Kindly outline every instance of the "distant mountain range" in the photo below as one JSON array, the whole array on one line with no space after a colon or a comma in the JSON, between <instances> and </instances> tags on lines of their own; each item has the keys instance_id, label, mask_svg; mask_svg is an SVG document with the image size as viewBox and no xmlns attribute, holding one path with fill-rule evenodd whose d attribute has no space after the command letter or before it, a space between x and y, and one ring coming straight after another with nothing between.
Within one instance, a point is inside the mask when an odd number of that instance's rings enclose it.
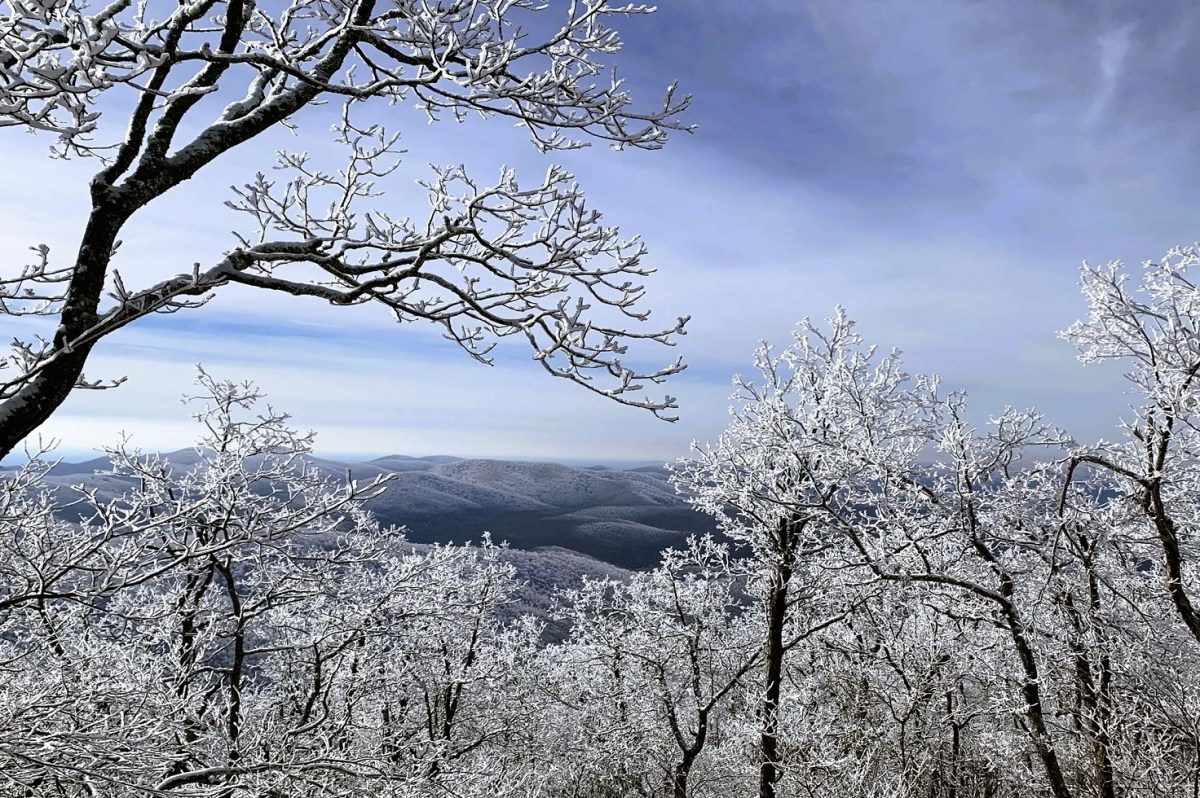
<instances>
[{"instance_id":1,"label":"distant mountain range","mask_svg":"<svg viewBox=\"0 0 1200 798\"><path fill-rule=\"evenodd\" d=\"M693 511L668 482L666 468L655 466L624 470L600 466L573 467L552 463L393 455L361 463L347 463L313 457L309 461L335 479L345 479L348 470L356 480L387 473L395 475L386 492L366 504L384 524L404 525L412 543L476 541L486 530L496 542L506 541L514 549L546 553L577 573L595 570L571 552L601 561L593 565L606 573L603 563L623 569L652 568L664 548L683 544L688 536L715 529L711 518ZM47 480L64 487L81 484L96 490L102 499L118 496L131 486L126 480L97 473L110 467L107 457L76 463L59 463ZM186 467L198 459L194 450L181 450L164 456L173 463Z\"/></svg>"}]
</instances>

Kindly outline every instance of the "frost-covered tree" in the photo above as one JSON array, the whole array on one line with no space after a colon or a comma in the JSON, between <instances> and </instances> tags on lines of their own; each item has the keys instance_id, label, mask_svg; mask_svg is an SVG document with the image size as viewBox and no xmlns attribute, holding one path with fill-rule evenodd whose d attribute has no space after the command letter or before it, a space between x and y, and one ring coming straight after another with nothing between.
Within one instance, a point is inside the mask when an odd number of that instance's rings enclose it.
<instances>
[{"instance_id":1,"label":"frost-covered tree","mask_svg":"<svg viewBox=\"0 0 1200 798\"><path fill-rule=\"evenodd\" d=\"M1191 250L1181 250L1148 268L1142 298L1126 290L1119 267L1084 271L1092 315L1069 331L1088 357L1132 360L1139 409L1124 441L1080 447L1032 412L1003 411L981 430L968 423L962 395L941 395L937 378L907 375L898 355L867 347L841 311L824 326L803 322L784 351L759 350L756 379L738 379L729 429L675 468L674 481L698 508L714 515L728 543L701 538L648 572L590 581L557 597L567 639L549 643L541 620L511 618L519 587L497 546L412 546L361 508L387 481L331 483L303 457L312 442L270 409L255 416L256 390L201 375L203 439L190 461L113 448L106 489L48 490L40 458L0 480L0 792L24 796L146 795L527 796L703 798L739 794L890 798L1172 798L1200 793L1200 657L1193 621L1198 476L1193 393Z\"/></svg>"},{"instance_id":2,"label":"frost-covered tree","mask_svg":"<svg viewBox=\"0 0 1200 798\"><path fill-rule=\"evenodd\" d=\"M412 108L418 121L461 120L473 114L516 121L543 152L585 146L590 138L621 148L659 149L688 102L669 89L661 106L638 109L621 79L605 74L603 62L622 46L611 20L651 12L648 6L592 1L550 5L532 0L449 0L409 2L299 0L269 5L240 0L90 4L84 0L8 0L0 5L0 127L52 133L61 157L95 157L102 164L90 183L91 209L74 254L59 258L37 243L33 263L0 276L0 313L56 318L54 334L17 339L0 385L0 454L5 454L48 418L74 388L112 386L112 381L84 379L84 365L98 340L140 317L194 307L229 283L347 305L378 302L400 321L432 321L473 357L486 362L497 338L525 337L543 368L614 399L665 414L674 401L639 398L634 392L683 368L680 363L638 373L620 360L632 340L671 342L684 320L664 331L647 327L641 287L643 246L601 222L570 175L552 166L542 180L521 184L507 167L495 183L480 182L458 167L436 168L425 183L431 211L418 219L382 195L399 155L397 109ZM225 204L249 218L219 263L167 265L157 283L129 286L116 269L122 229L135 215L220 157L274 128L305 125L307 107L340 102L331 140L346 151L344 168L330 172L301 152L280 152L275 176L253 175Z\"/></svg>"},{"instance_id":3,"label":"frost-covered tree","mask_svg":"<svg viewBox=\"0 0 1200 798\"><path fill-rule=\"evenodd\" d=\"M686 550L667 550L659 567L624 580L588 580L581 588L559 594L572 628L569 639L544 651L544 691L553 714L580 733L551 741L548 750L564 765L554 789L560 793L661 795L677 798L743 792L748 783L742 720L733 718L728 706L743 696L762 655L761 614L740 595L741 574L725 548L705 538L694 539Z\"/></svg>"},{"instance_id":4,"label":"frost-covered tree","mask_svg":"<svg viewBox=\"0 0 1200 798\"><path fill-rule=\"evenodd\" d=\"M939 396L937 379L906 374L896 351L885 355L865 345L842 312L825 327L803 322L784 351L759 350L756 380L740 380L727 433L676 467L676 482L735 539L746 544L763 577L767 638L759 741L760 796L817 788L822 794L1118 796L1150 784L1163 795L1194 780L1195 763L1182 753L1194 735L1181 713L1197 699L1191 687L1200 660L1189 643L1189 571L1197 490L1188 392L1191 388L1187 304L1196 298L1177 268L1171 270L1171 300L1133 312L1128 301L1097 310L1071 333L1081 340L1123 341L1099 352L1122 356L1139 340L1166 351L1135 358L1134 380L1145 385L1148 407L1128 443L1081 450L1033 412L1004 411L982 432L968 424L962 395ZM822 627L814 645L787 646L787 628L822 604L829 614L843 608L844 620ZM1111 269L1105 282L1109 296L1124 280ZM1164 267L1155 266L1150 290L1162 289ZM870 787L852 776L864 769L874 774ZM840 728L839 735L818 734L812 726ZM1163 619L1170 605L1183 623Z\"/></svg>"},{"instance_id":5,"label":"frost-covered tree","mask_svg":"<svg viewBox=\"0 0 1200 798\"><path fill-rule=\"evenodd\" d=\"M1081 282L1090 313L1061 334L1078 347L1080 360L1086 363L1114 360L1128 366L1127 379L1133 384L1136 397L1131 416L1122 423L1123 438L1115 442L1102 442L1078 454L1072 463L1103 469L1120 478L1155 529L1169 593L1177 613L1194 637L1200 642L1200 612L1194 564L1197 555L1195 530L1200 507L1195 500L1200 461L1200 291L1196 283L1200 249L1192 246L1172 249L1161 260L1144 262L1141 283L1131 288L1128 273L1119 261L1082 269Z\"/></svg>"},{"instance_id":6,"label":"frost-covered tree","mask_svg":"<svg viewBox=\"0 0 1200 798\"><path fill-rule=\"evenodd\" d=\"M793 345L777 356L765 345L755 356L760 382L737 378L730 427L714 445L696 448L695 457L675 466L674 481L698 509L715 515L725 535L746 546L759 568L752 584L765 609L764 673L758 749L760 798L774 798L782 775L778 723L786 655L797 639L796 628L820 628L823 610L834 620L848 609L829 584L831 576L844 573L825 562L832 555L838 563L836 523L848 512L895 482L893 474L908 479L912 460L922 449L932 421L933 385L923 381L911 386L895 354L872 364L873 350L864 350L850 320L840 313L828 334L809 324L798 329Z\"/></svg>"}]
</instances>

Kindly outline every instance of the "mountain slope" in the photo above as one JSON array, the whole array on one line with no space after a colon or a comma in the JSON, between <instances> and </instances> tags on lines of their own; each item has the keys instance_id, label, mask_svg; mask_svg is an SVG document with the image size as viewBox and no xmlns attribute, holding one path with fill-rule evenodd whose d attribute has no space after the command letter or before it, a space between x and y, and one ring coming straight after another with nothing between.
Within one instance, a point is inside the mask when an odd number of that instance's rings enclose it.
<instances>
[{"instance_id":1,"label":"mountain slope","mask_svg":"<svg viewBox=\"0 0 1200 798\"><path fill-rule=\"evenodd\" d=\"M409 461L403 461L388 492L368 505L383 521L406 525L411 539L417 542L472 539L488 530L495 539L525 550L551 546L569 549L628 569L655 565L662 548L682 544L688 536L713 529L712 520L693 511L663 478L636 471L575 468L557 464L487 460L461 460L431 463L420 471ZM370 463L391 469L392 458L385 458Z\"/></svg>"},{"instance_id":2,"label":"mountain slope","mask_svg":"<svg viewBox=\"0 0 1200 798\"><path fill-rule=\"evenodd\" d=\"M565 549L623 568L653 567L662 548L681 545L689 535L713 530L712 520L692 510L667 482L665 469L576 468L553 463L505 461L393 455L364 463L346 463L313 457L307 459L333 481L366 480L383 473L392 476L387 491L367 504L385 525L405 525L412 543L475 541L485 532L517 549L535 551L546 546ZM133 480L95 473L109 467L105 457L78 464L59 463L47 479L69 496L70 486L79 485L96 492L101 501L117 497L133 486ZM196 452L185 450L162 455L175 467L185 469L197 461Z\"/></svg>"}]
</instances>

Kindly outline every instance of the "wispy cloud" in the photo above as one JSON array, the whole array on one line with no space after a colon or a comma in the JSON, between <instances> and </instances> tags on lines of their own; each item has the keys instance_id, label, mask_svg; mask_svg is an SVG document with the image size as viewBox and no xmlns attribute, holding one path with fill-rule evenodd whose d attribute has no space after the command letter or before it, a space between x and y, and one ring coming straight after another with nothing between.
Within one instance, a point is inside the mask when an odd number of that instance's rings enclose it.
<instances>
[{"instance_id":1,"label":"wispy cloud","mask_svg":"<svg viewBox=\"0 0 1200 798\"><path fill-rule=\"evenodd\" d=\"M1136 26L1132 22L1124 25L1104 31L1096 37L1096 49L1099 72L1099 82L1092 101L1085 116L1085 124L1089 127L1095 126L1109 105L1113 95L1122 76L1131 46L1132 36Z\"/></svg>"}]
</instances>

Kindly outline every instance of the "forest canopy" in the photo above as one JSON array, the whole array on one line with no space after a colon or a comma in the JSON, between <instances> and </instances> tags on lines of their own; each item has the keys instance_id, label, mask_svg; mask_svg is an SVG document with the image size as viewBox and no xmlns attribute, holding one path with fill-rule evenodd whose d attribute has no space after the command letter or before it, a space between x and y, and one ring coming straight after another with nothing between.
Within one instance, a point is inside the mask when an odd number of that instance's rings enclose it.
<instances>
[{"instance_id":1,"label":"forest canopy","mask_svg":"<svg viewBox=\"0 0 1200 798\"><path fill-rule=\"evenodd\" d=\"M186 469L122 445L109 451L113 472L138 485L114 501L80 490L71 500L78 523L59 517L67 498L43 485L50 463L37 458L3 482L0 505L0 785L11 795L395 795L715 796L727 794L865 796L1180 796L1200 787L1196 618L1197 420L1197 250L1183 247L1146 266L1136 286L1119 263L1082 271L1088 315L1064 332L1085 360L1120 359L1139 400L1116 440L1082 445L1028 411L1006 410L980 431L967 424L962 393L943 393L937 377L905 373L900 355L864 344L844 311L822 324L802 322L788 347L757 352L753 377L737 377L729 430L674 466L675 486L719 523L721 533L668 552L651 571L601 578L558 592L551 615L562 634L548 638L544 618L507 612L522 589L495 544L414 547L361 508L388 480L331 482L306 463L313 437L290 430L285 414L263 410L255 387L199 376L197 462Z\"/></svg>"}]
</instances>

